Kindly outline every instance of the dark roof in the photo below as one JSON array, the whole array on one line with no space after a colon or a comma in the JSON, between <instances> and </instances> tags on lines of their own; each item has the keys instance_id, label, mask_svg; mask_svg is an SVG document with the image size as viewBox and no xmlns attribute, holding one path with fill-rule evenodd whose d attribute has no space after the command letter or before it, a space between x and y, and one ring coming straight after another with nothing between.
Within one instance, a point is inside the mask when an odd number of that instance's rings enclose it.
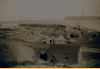
<instances>
[{"instance_id":1,"label":"dark roof","mask_svg":"<svg viewBox=\"0 0 100 69\"><path fill-rule=\"evenodd\" d=\"M78 54L80 48L81 47L77 45L73 45L61 44L51 44L47 51L47 52L51 52L55 53L53 52L58 53L65 53Z\"/></svg>"}]
</instances>

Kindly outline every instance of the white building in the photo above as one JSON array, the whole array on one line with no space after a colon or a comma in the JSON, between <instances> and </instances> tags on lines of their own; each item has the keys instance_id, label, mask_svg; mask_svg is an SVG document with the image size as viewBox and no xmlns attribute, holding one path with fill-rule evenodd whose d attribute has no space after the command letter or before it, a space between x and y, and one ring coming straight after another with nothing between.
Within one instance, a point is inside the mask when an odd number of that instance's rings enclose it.
<instances>
[{"instance_id":1,"label":"white building","mask_svg":"<svg viewBox=\"0 0 100 69\"><path fill-rule=\"evenodd\" d=\"M44 40L42 41L45 42L47 44L54 44L55 42L55 37L51 36L46 36Z\"/></svg>"},{"instance_id":2,"label":"white building","mask_svg":"<svg viewBox=\"0 0 100 69\"><path fill-rule=\"evenodd\" d=\"M100 51L99 46L90 44L89 45L85 45L84 47L84 45L80 48L79 57L78 62L79 60L79 64L83 64L83 61L96 60L94 61L98 60L96 61L100 60ZM96 47L98 48L94 48L94 46Z\"/></svg>"},{"instance_id":3,"label":"white building","mask_svg":"<svg viewBox=\"0 0 100 69\"><path fill-rule=\"evenodd\" d=\"M64 39L63 35L60 35L59 37L55 39L55 44L67 44L67 42L65 38Z\"/></svg>"},{"instance_id":4,"label":"white building","mask_svg":"<svg viewBox=\"0 0 100 69\"><path fill-rule=\"evenodd\" d=\"M64 39L63 35L61 35L57 37L51 36L46 36L44 40L42 41L45 42L47 44L67 44L67 42L65 38Z\"/></svg>"}]
</instances>

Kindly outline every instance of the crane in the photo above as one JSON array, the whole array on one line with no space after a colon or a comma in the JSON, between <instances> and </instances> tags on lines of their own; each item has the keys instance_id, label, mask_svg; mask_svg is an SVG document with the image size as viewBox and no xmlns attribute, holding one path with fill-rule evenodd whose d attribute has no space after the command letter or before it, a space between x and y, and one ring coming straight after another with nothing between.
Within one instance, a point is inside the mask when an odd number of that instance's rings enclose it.
<instances>
[{"instance_id":1,"label":"crane","mask_svg":"<svg viewBox=\"0 0 100 69\"><path fill-rule=\"evenodd\" d=\"M77 29L80 29L80 23L84 15L84 12L83 12L81 17L80 18L77 22Z\"/></svg>"}]
</instances>

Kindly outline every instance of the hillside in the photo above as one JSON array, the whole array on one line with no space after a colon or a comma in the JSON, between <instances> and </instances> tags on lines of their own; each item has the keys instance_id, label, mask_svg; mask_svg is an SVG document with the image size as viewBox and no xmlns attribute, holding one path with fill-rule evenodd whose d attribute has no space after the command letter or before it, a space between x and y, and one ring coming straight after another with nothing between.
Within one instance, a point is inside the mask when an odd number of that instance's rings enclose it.
<instances>
[{"instance_id":1,"label":"hillside","mask_svg":"<svg viewBox=\"0 0 100 69\"><path fill-rule=\"evenodd\" d=\"M24 45L19 42L10 41L6 40L0 40L0 64L2 62L6 63L11 62L20 62L29 61L33 62L34 57L33 59L34 56L35 58L35 52L33 51L34 50Z\"/></svg>"},{"instance_id":2,"label":"hillside","mask_svg":"<svg viewBox=\"0 0 100 69\"><path fill-rule=\"evenodd\" d=\"M100 16L84 16L83 15L82 20L100 20ZM69 20L80 19L82 17L80 16L69 16L64 19L65 20Z\"/></svg>"}]
</instances>

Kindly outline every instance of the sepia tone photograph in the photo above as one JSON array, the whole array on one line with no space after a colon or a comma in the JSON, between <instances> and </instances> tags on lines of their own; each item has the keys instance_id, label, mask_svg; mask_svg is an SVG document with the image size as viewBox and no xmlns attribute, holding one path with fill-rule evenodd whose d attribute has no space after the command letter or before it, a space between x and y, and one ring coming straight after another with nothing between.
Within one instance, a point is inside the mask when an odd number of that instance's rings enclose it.
<instances>
[{"instance_id":1,"label":"sepia tone photograph","mask_svg":"<svg viewBox=\"0 0 100 69\"><path fill-rule=\"evenodd\" d=\"M0 68L100 68L100 0L0 0Z\"/></svg>"}]
</instances>

